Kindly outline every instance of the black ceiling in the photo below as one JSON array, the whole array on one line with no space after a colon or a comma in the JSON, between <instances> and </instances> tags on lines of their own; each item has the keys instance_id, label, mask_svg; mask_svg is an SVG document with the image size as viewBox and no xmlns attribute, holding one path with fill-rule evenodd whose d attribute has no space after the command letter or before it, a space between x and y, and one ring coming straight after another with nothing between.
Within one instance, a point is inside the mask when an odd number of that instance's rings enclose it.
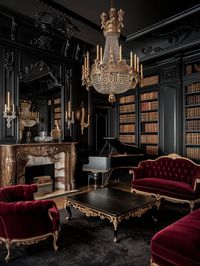
<instances>
[{"instance_id":1,"label":"black ceiling","mask_svg":"<svg viewBox=\"0 0 200 266\"><path fill-rule=\"evenodd\" d=\"M114 0L113 5L117 10L121 8L125 11L124 22L125 26L122 33L123 35L128 36L153 25L154 24L159 22L186 10L200 4L200 0L190 0L186 1L174 0L163 1L159 0ZM60 5L73 11L81 16L86 18L91 21L100 26L100 15L103 11L108 12L111 6L111 0L100 0L96 1L92 0L55 0L50 2L54 2L60 4Z\"/></svg>"}]
</instances>

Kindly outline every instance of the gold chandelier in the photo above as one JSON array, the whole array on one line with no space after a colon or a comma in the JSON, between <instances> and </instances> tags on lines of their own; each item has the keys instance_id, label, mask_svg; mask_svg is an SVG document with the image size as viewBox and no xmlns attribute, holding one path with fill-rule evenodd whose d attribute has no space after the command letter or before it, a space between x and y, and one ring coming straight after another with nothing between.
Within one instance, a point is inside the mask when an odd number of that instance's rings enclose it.
<instances>
[{"instance_id":1,"label":"gold chandelier","mask_svg":"<svg viewBox=\"0 0 200 266\"><path fill-rule=\"evenodd\" d=\"M117 12L115 8L113 8L111 3L111 8L109 12L109 18L104 11L101 15L101 27L103 30L106 40L105 44L104 53L102 48L97 45L96 54L96 58L94 63L90 69L89 62L89 51L84 58L84 63L82 67L82 86L86 85L86 89L88 90L90 86L93 86L97 92L104 94L108 94L109 95L108 99L110 103L115 101L115 94L123 93L132 88L136 88L137 84L141 84L143 77L143 68L142 64L139 64L139 59L131 50L130 55L130 61L128 65L125 59L122 58L122 48L118 41L122 28L124 27L123 22L124 11L121 9Z\"/></svg>"}]
</instances>

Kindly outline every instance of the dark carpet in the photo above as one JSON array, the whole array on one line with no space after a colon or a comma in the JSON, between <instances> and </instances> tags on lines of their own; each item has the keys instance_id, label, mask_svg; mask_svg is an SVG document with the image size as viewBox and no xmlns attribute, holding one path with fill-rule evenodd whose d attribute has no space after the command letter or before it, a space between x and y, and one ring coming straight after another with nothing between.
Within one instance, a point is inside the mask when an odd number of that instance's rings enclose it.
<instances>
[{"instance_id":1,"label":"dark carpet","mask_svg":"<svg viewBox=\"0 0 200 266\"><path fill-rule=\"evenodd\" d=\"M93 217L87 217L77 210L72 209L72 221L65 220L67 213L65 210L60 210L61 222L61 228L58 241L59 249L55 253L52 244L52 237L37 244L26 246L13 246L11 250L11 259L7 265L4 261L6 253L6 249L4 244L0 245L0 265L15 266L44 266L48 265L57 266L71 265L80 266L88 265L123 266L143 266L150 265L150 240L155 233L178 219L189 213L189 207L183 207L183 205L167 204L163 204L157 214L157 223L152 218L154 212L150 211L139 218L132 218L121 223L118 229L118 235L119 243L113 243L113 228L109 221Z\"/></svg>"}]
</instances>

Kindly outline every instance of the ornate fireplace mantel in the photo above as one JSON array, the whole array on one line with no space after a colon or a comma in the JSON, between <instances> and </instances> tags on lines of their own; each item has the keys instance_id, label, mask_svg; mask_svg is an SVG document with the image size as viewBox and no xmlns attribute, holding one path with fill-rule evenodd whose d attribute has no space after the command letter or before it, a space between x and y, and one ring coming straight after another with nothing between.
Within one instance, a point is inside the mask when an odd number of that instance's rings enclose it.
<instances>
[{"instance_id":1,"label":"ornate fireplace mantel","mask_svg":"<svg viewBox=\"0 0 200 266\"><path fill-rule=\"evenodd\" d=\"M0 145L0 157L1 161L0 170L0 186L4 186L9 185L21 183L19 179L19 174L20 176L19 170L22 166L23 160L21 160L22 156L46 157L52 157L59 153L64 152L65 158L64 162L65 182L65 190L67 191L75 189L75 184L74 175L76 160L77 158L75 146L75 142L64 142L62 143L40 143L20 144Z\"/></svg>"}]
</instances>

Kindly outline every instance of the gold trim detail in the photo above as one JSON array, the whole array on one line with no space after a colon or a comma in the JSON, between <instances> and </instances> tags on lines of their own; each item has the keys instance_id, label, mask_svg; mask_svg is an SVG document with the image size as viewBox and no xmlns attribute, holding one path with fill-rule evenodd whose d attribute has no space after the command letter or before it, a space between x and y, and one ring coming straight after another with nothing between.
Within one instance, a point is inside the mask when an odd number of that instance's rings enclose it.
<instances>
[{"instance_id":1,"label":"gold trim detail","mask_svg":"<svg viewBox=\"0 0 200 266\"><path fill-rule=\"evenodd\" d=\"M88 207L83 204L77 203L76 201L66 198L65 201L65 208L71 206L85 214L87 217L91 216L95 217L99 217L101 220L106 219L108 219L111 224L112 222L114 229L115 233L116 232L118 227L118 224L123 220L127 220L132 217L140 217L154 206L158 205L157 204L157 202L153 202L148 204L147 205L136 210L132 210L127 213L124 214L119 216L113 215L108 214L102 211L99 211L95 209ZM114 241L116 244L117 240L117 238L115 235L114 237Z\"/></svg>"},{"instance_id":2,"label":"gold trim detail","mask_svg":"<svg viewBox=\"0 0 200 266\"><path fill-rule=\"evenodd\" d=\"M162 195L153 193L140 191L136 189L133 189L132 187L131 192L135 192L135 193L147 196L152 196L156 197L158 203L157 206L160 206L161 202L160 204L162 198L168 201L175 203L180 203L185 204L183 203L188 203L190 207L190 211L192 212L194 208L195 204L200 203L200 198L195 200L190 200L192 201L188 200L180 199L172 197Z\"/></svg>"},{"instance_id":3,"label":"gold trim detail","mask_svg":"<svg viewBox=\"0 0 200 266\"><path fill-rule=\"evenodd\" d=\"M150 266L160 266L154 262L153 263L152 257L150 261Z\"/></svg>"},{"instance_id":4,"label":"gold trim detail","mask_svg":"<svg viewBox=\"0 0 200 266\"><path fill-rule=\"evenodd\" d=\"M18 246L23 245L29 245L37 243L43 240L46 240L49 236L53 236L53 246L55 251L57 251L58 247L56 243L58 238L58 234L59 232L58 230L52 233L48 233L44 235L36 236L31 238L17 239L9 239L1 238L0 236L0 244L5 243L7 250L7 254L5 258L5 261L8 262L10 258L11 245L14 243Z\"/></svg>"}]
</instances>

